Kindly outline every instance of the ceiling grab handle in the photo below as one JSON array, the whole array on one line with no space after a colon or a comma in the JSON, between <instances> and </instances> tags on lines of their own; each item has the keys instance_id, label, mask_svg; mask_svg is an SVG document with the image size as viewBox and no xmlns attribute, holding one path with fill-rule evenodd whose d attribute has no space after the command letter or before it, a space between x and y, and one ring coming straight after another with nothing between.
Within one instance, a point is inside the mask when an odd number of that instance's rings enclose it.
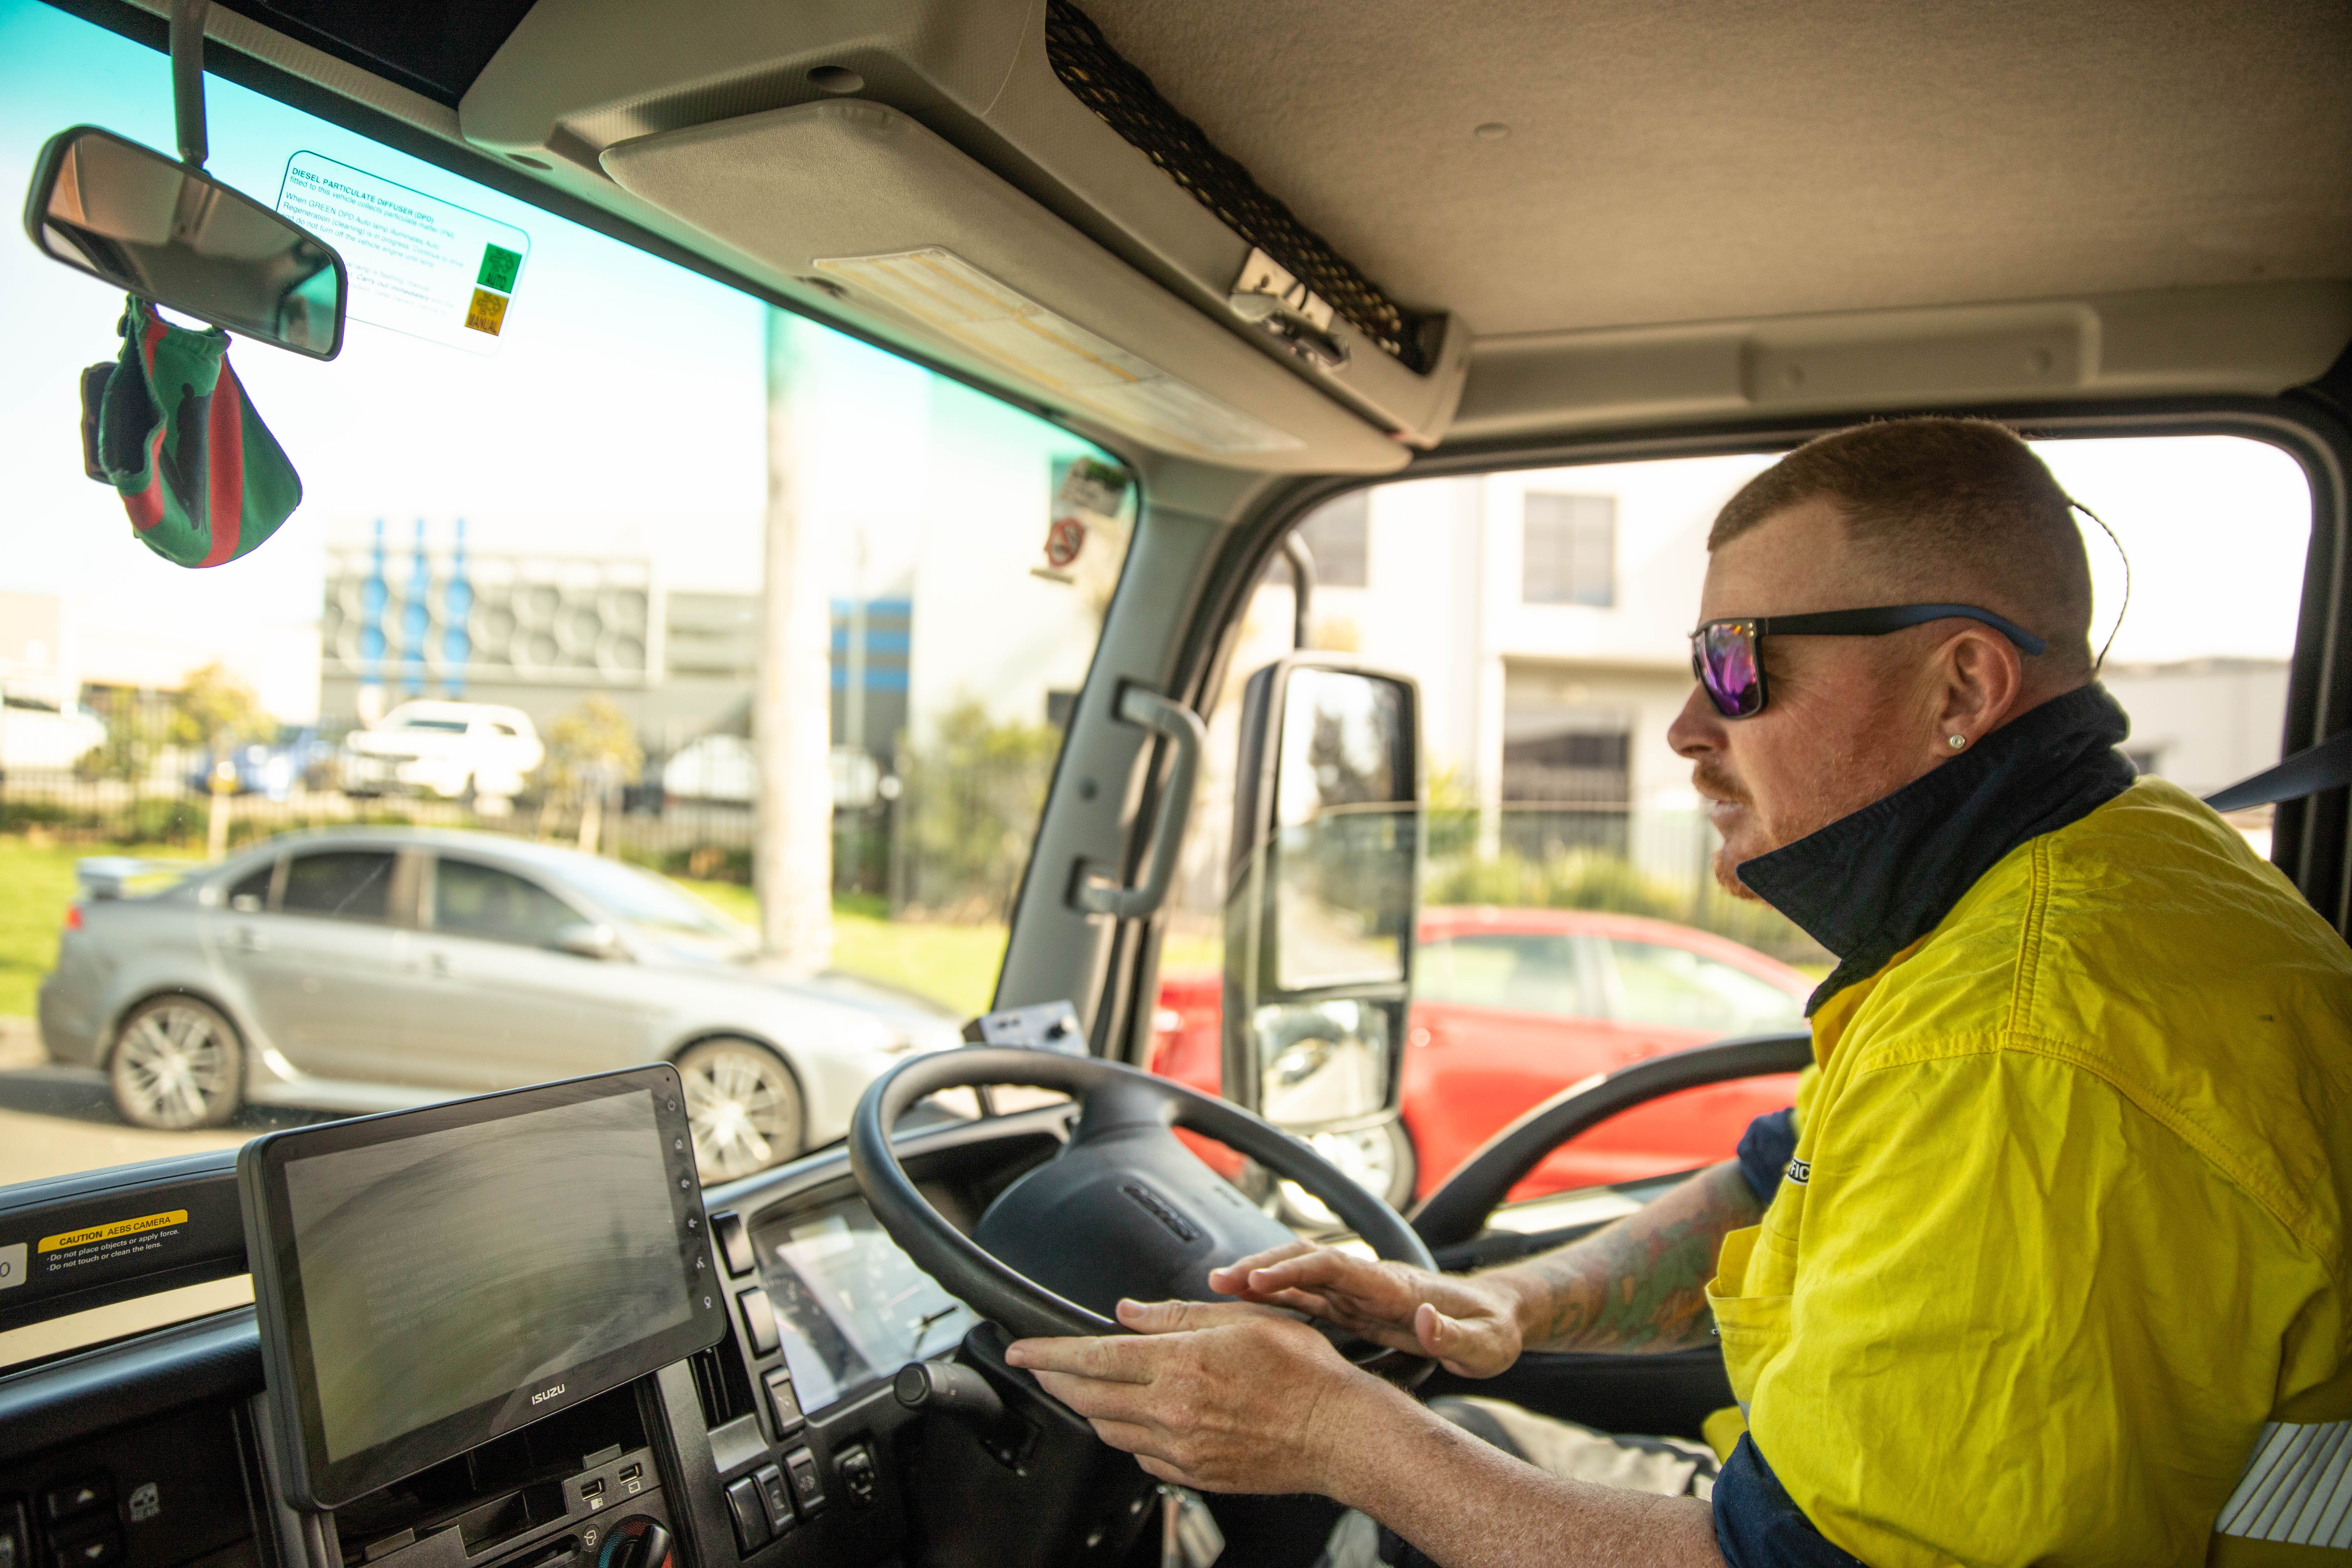
<instances>
[{"instance_id":1,"label":"ceiling grab handle","mask_svg":"<svg viewBox=\"0 0 2352 1568\"><path fill-rule=\"evenodd\" d=\"M1101 868L1080 860L1074 902L1087 912L1131 919L1145 917L1160 909L1172 882L1194 793L1206 736L1202 720L1188 708L1139 686L1129 686L1122 692L1117 707L1119 718L1167 739L1174 748L1175 759L1153 830L1148 873L1137 887L1122 887Z\"/></svg>"},{"instance_id":2,"label":"ceiling grab handle","mask_svg":"<svg viewBox=\"0 0 2352 1568\"><path fill-rule=\"evenodd\" d=\"M191 169L202 169L209 154L203 68L205 26L210 0L173 0L170 18L169 40L177 142L183 163Z\"/></svg>"},{"instance_id":3,"label":"ceiling grab handle","mask_svg":"<svg viewBox=\"0 0 2352 1568\"><path fill-rule=\"evenodd\" d=\"M1294 651L1306 651L1309 644L1311 604L1316 585L1315 563L1310 549L1295 528L1284 537L1282 551L1290 570L1294 590Z\"/></svg>"}]
</instances>

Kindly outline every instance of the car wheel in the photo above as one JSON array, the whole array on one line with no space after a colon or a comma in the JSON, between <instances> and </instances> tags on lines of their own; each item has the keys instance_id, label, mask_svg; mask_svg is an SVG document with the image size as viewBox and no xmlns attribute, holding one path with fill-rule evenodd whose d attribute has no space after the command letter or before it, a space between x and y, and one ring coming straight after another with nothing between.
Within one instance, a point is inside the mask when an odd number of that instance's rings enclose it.
<instances>
[{"instance_id":1,"label":"car wheel","mask_svg":"<svg viewBox=\"0 0 2352 1568\"><path fill-rule=\"evenodd\" d=\"M1309 1134L1306 1140L1318 1152L1400 1212L1410 1201L1417 1180L1417 1157L1409 1132L1400 1116L1374 1126L1348 1131ZM1294 1227L1312 1231L1340 1229L1342 1223L1331 1209L1295 1183L1280 1182L1276 1200L1280 1217Z\"/></svg>"},{"instance_id":2,"label":"car wheel","mask_svg":"<svg viewBox=\"0 0 2352 1568\"><path fill-rule=\"evenodd\" d=\"M699 1172L706 1183L749 1175L794 1156L801 1151L803 1121L801 1092L789 1068L774 1052L750 1040L722 1039L700 1042L679 1056L676 1064L683 1080Z\"/></svg>"},{"instance_id":3,"label":"car wheel","mask_svg":"<svg viewBox=\"0 0 2352 1568\"><path fill-rule=\"evenodd\" d=\"M242 1100L243 1047L235 1028L218 1010L193 996L168 994L150 998L132 1008L118 1029L109 1062L109 1078L114 1103L125 1121L144 1128L180 1131L219 1125L233 1116Z\"/></svg>"}]
</instances>

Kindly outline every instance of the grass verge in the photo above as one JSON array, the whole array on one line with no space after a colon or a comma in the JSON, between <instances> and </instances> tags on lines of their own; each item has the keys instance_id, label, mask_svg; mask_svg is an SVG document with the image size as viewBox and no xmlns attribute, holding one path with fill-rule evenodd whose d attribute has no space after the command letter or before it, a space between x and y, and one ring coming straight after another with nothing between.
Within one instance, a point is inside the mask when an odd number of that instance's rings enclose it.
<instances>
[{"instance_id":1,"label":"grass verge","mask_svg":"<svg viewBox=\"0 0 2352 1568\"><path fill-rule=\"evenodd\" d=\"M188 851L170 847L39 844L20 837L0 837L0 1016L28 1016L34 1013L37 986L55 963L63 918L75 891L74 863L80 858L105 855L131 855L162 859L193 859Z\"/></svg>"}]
</instances>

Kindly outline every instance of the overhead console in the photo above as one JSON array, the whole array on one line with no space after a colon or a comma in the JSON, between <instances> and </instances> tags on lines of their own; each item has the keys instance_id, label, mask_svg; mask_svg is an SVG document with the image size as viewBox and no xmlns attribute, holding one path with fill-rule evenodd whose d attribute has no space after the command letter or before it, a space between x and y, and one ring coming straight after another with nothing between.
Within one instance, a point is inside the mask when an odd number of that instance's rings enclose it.
<instances>
[{"instance_id":1,"label":"overhead console","mask_svg":"<svg viewBox=\"0 0 2352 1568\"><path fill-rule=\"evenodd\" d=\"M705 26L685 30L628 0L541 0L462 100L459 121L467 141L575 185L606 180L724 245L777 286L1160 449L1249 469L1387 471L1443 435L1460 395L1471 342L1462 321L1391 300L1157 94L1068 0L885 0L852 7L723 1Z\"/></svg>"}]
</instances>

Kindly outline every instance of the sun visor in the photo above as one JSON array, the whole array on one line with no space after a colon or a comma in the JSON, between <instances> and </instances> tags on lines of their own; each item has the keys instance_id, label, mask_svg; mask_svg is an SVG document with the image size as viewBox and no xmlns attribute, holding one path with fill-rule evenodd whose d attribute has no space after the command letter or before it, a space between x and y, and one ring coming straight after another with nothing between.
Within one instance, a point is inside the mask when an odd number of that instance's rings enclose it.
<instances>
[{"instance_id":1,"label":"sun visor","mask_svg":"<svg viewBox=\"0 0 2352 1568\"><path fill-rule=\"evenodd\" d=\"M625 190L733 247L833 293L845 304L912 328L935 351L1153 447L1229 466L1266 469L1343 467L1379 472L1399 466L1407 454L1393 441L1229 335L909 117L877 104L835 99L631 140L605 150L602 166Z\"/></svg>"}]
</instances>

